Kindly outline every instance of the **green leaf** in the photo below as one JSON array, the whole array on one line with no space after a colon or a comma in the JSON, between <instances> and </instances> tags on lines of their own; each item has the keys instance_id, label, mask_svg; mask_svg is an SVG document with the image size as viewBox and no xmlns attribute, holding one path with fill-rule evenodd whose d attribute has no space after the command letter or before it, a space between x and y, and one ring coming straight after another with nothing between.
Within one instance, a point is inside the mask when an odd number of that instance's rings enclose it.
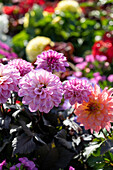
<instances>
[{"instance_id":1,"label":"green leaf","mask_svg":"<svg viewBox=\"0 0 113 170\"><path fill-rule=\"evenodd\" d=\"M12 40L13 45L21 48L25 46L25 40L26 42L29 38L29 36L24 29L23 31L22 29L22 31L14 36Z\"/></svg>"}]
</instances>

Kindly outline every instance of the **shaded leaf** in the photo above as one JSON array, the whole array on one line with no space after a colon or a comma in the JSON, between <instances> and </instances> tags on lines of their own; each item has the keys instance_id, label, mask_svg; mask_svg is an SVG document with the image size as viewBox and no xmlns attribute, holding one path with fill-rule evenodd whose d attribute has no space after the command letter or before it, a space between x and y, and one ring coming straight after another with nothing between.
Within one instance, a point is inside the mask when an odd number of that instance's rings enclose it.
<instances>
[{"instance_id":1,"label":"shaded leaf","mask_svg":"<svg viewBox=\"0 0 113 170\"><path fill-rule=\"evenodd\" d=\"M54 167L56 162L57 161L59 156L57 148L52 148L54 149L51 149L47 155L44 160L44 164L42 164L42 169L50 169Z\"/></svg>"},{"instance_id":2,"label":"shaded leaf","mask_svg":"<svg viewBox=\"0 0 113 170\"><path fill-rule=\"evenodd\" d=\"M12 142L13 151L13 155L17 153L19 153L24 154L25 152L25 154L30 153L33 151L34 151L34 150L36 147L35 143L33 141L33 137L27 136L24 134L20 135L22 136L15 137L13 141Z\"/></svg>"},{"instance_id":3,"label":"shaded leaf","mask_svg":"<svg viewBox=\"0 0 113 170\"><path fill-rule=\"evenodd\" d=\"M68 165L71 160L75 155L76 153L69 150L61 146L57 147L57 148L59 156L59 158L56 163L55 166L55 168L52 168L56 170L60 168L64 168Z\"/></svg>"},{"instance_id":4,"label":"shaded leaf","mask_svg":"<svg viewBox=\"0 0 113 170\"><path fill-rule=\"evenodd\" d=\"M73 149L72 143L73 142L69 141L66 140L67 136L67 131L64 129L61 130L61 131L56 134L58 135L55 135L55 142L58 146L59 145L66 147L68 149Z\"/></svg>"},{"instance_id":5,"label":"shaded leaf","mask_svg":"<svg viewBox=\"0 0 113 170\"><path fill-rule=\"evenodd\" d=\"M21 125L25 133L29 136L33 136L33 134L30 130L26 125L26 123L22 120L20 118L19 122Z\"/></svg>"},{"instance_id":6,"label":"shaded leaf","mask_svg":"<svg viewBox=\"0 0 113 170\"><path fill-rule=\"evenodd\" d=\"M104 141L101 146L100 154L104 155L102 154L104 154L111 149L111 151L113 150L111 148L113 147L113 140L109 139L108 139Z\"/></svg>"},{"instance_id":7,"label":"shaded leaf","mask_svg":"<svg viewBox=\"0 0 113 170\"><path fill-rule=\"evenodd\" d=\"M6 118L0 117L0 126L1 130L2 128L9 129L9 125L11 121L11 118L8 116L4 117Z\"/></svg>"}]
</instances>

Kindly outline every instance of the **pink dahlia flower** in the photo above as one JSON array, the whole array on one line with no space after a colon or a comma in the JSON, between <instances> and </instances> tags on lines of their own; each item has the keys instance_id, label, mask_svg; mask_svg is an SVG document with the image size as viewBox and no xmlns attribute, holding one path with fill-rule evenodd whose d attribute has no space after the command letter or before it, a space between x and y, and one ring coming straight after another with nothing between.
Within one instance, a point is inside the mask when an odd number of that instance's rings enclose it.
<instances>
[{"instance_id":1,"label":"pink dahlia flower","mask_svg":"<svg viewBox=\"0 0 113 170\"><path fill-rule=\"evenodd\" d=\"M112 95L113 93L113 89L108 90L107 86L101 93L101 90L99 86L97 85L95 85L93 90L89 97L89 102L83 101L83 103L79 105L75 104L75 113L77 116L77 122L78 122L82 123L85 127L85 129L91 129L91 132L93 132L93 130L97 132L99 132L100 129L105 128L109 131L111 126L110 122L112 122L113 120L113 99Z\"/></svg>"},{"instance_id":2,"label":"pink dahlia flower","mask_svg":"<svg viewBox=\"0 0 113 170\"><path fill-rule=\"evenodd\" d=\"M19 70L21 76L23 76L29 72L34 68L32 64L31 63L26 61L22 59L16 59L9 61L8 65L13 66L17 69Z\"/></svg>"},{"instance_id":3,"label":"pink dahlia flower","mask_svg":"<svg viewBox=\"0 0 113 170\"><path fill-rule=\"evenodd\" d=\"M17 86L20 78L20 74L18 70L16 68L6 65L4 65L0 64L0 103L5 103L10 96L11 95L10 92L12 91L16 91L16 92L18 91L18 87Z\"/></svg>"},{"instance_id":4,"label":"pink dahlia flower","mask_svg":"<svg viewBox=\"0 0 113 170\"><path fill-rule=\"evenodd\" d=\"M24 96L22 101L24 105L29 105L29 108L31 112L34 112L38 110L41 112L43 112L48 113L53 107L54 106L58 107L59 103L61 102L63 90L62 84L59 78L60 77L58 77L47 71L42 69L38 69L40 70L33 70L27 74L20 80L19 85L20 89L18 93L18 94L20 97Z\"/></svg>"},{"instance_id":5,"label":"pink dahlia flower","mask_svg":"<svg viewBox=\"0 0 113 170\"><path fill-rule=\"evenodd\" d=\"M37 69L40 69L41 68L46 70L50 72L54 71L55 69L58 73L60 71L65 72L66 70L65 66L66 67L70 66L69 65L67 62L67 60L63 53L59 53L55 51L51 50L47 50L49 51L41 52L43 53L37 56L37 61L34 63L37 64Z\"/></svg>"},{"instance_id":6,"label":"pink dahlia flower","mask_svg":"<svg viewBox=\"0 0 113 170\"><path fill-rule=\"evenodd\" d=\"M70 104L72 105L76 103L76 102L81 103L84 101L88 102L90 93L91 93L92 87L91 85L87 83L87 80L73 79L65 83L64 88L64 97L65 99L69 99Z\"/></svg>"}]
</instances>

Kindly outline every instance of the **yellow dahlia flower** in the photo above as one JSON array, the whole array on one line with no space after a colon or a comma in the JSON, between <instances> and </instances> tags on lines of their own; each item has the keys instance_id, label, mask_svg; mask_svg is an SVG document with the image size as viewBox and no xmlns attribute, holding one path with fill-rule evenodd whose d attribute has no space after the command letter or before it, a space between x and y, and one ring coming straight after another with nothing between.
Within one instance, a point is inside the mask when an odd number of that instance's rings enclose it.
<instances>
[{"instance_id":1,"label":"yellow dahlia flower","mask_svg":"<svg viewBox=\"0 0 113 170\"><path fill-rule=\"evenodd\" d=\"M56 9L55 7L55 12L65 12L63 11L76 12L81 13L81 8L79 7L79 3L74 0L63 0L58 3Z\"/></svg>"},{"instance_id":2,"label":"yellow dahlia flower","mask_svg":"<svg viewBox=\"0 0 113 170\"><path fill-rule=\"evenodd\" d=\"M44 49L47 45L49 45L53 46L54 44L51 40L50 38L41 36L38 36L36 37L29 41L29 42L26 48L27 59L32 62L34 62L36 59L37 55L41 54Z\"/></svg>"}]
</instances>

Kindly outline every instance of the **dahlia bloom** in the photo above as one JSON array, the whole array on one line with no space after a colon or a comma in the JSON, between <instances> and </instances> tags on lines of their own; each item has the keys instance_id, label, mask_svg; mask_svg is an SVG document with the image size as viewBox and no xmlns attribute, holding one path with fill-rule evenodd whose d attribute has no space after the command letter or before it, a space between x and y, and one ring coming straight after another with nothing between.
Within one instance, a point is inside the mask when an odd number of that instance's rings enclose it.
<instances>
[{"instance_id":1,"label":"dahlia bloom","mask_svg":"<svg viewBox=\"0 0 113 170\"><path fill-rule=\"evenodd\" d=\"M29 72L34 68L32 64L31 63L26 61L22 59L16 59L9 61L8 65L13 66L17 69L19 70L21 76L23 76Z\"/></svg>"},{"instance_id":2,"label":"dahlia bloom","mask_svg":"<svg viewBox=\"0 0 113 170\"><path fill-rule=\"evenodd\" d=\"M71 105L75 104L75 102L82 103L84 101L88 102L89 100L89 95L91 94L92 86L89 84L88 84L87 80L73 79L65 83L64 88L64 97L65 99L69 99L69 101Z\"/></svg>"},{"instance_id":3,"label":"dahlia bloom","mask_svg":"<svg viewBox=\"0 0 113 170\"><path fill-rule=\"evenodd\" d=\"M6 65L4 65L0 64L0 103L5 103L10 96L11 95L10 92L13 91L18 91L18 87L17 86L20 78L20 74L18 70L16 68Z\"/></svg>"},{"instance_id":4,"label":"dahlia bloom","mask_svg":"<svg viewBox=\"0 0 113 170\"><path fill-rule=\"evenodd\" d=\"M108 90L107 86L101 93L101 90L99 86L95 84L94 89L92 92L89 97L89 102L83 101L83 103L79 105L75 104L75 113L77 117L77 122L79 122L84 125L86 130L89 129L91 129L91 132L93 132L93 130L97 132L102 128L106 128L109 132L109 130L111 126L110 122L112 122L113 120L113 99L112 95L113 93L113 89Z\"/></svg>"},{"instance_id":5,"label":"dahlia bloom","mask_svg":"<svg viewBox=\"0 0 113 170\"><path fill-rule=\"evenodd\" d=\"M55 51L51 50L47 50L49 51L41 52L43 53L37 56L37 61L34 63L38 65L37 66L38 69L41 68L51 72L54 70L56 70L58 72L60 71L65 72L66 70L66 68L64 67L69 66L69 63L68 65L67 60L63 53L59 53Z\"/></svg>"},{"instance_id":6,"label":"dahlia bloom","mask_svg":"<svg viewBox=\"0 0 113 170\"><path fill-rule=\"evenodd\" d=\"M20 97L24 96L22 101L24 105L29 105L29 110L32 112L34 112L38 110L41 112L43 112L48 113L53 107L54 106L58 107L59 103L60 103L62 98L63 90L62 84L59 78L60 77L58 77L50 72L47 71L42 69L38 69L40 70L33 70L27 74L23 77L22 78L19 83L20 90L19 90L18 94Z\"/></svg>"},{"instance_id":7,"label":"dahlia bloom","mask_svg":"<svg viewBox=\"0 0 113 170\"><path fill-rule=\"evenodd\" d=\"M26 48L27 58L29 61L34 62L36 59L37 55L41 54L44 49L47 45L51 45L51 46L55 44L51 41L51 39L50 38L42 36L38 36L29 41L29 43L28 43Z\"/></svg>"}]
</instances>

